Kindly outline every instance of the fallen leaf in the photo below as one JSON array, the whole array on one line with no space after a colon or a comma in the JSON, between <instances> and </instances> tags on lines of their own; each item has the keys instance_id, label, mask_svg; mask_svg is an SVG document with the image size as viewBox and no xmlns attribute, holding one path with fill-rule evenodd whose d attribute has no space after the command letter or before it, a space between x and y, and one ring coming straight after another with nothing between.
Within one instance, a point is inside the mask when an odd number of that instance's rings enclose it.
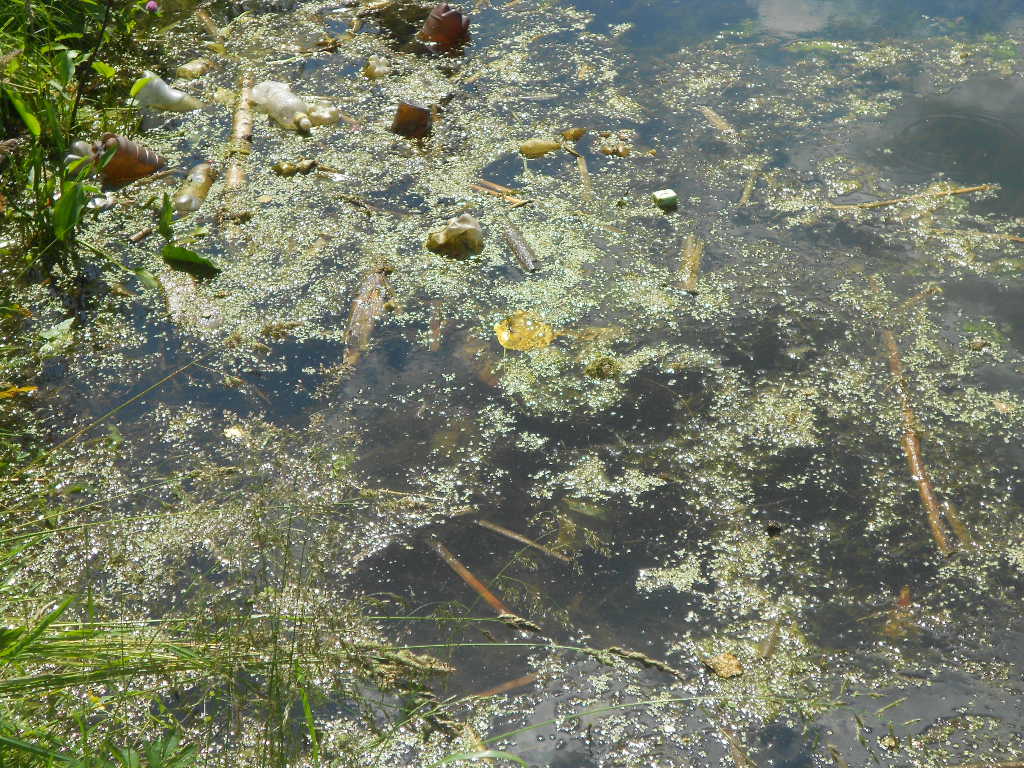
<instances>
[{"instance_id":1,"label":"fallen leaf","mask_svg":"<svg viewBox=\"0 0 1024 768\"><path fill-rule=\"evenodd\" d=\"M38 390L38 386L27 386L21 387L13 386L1 391L0 392L0 399L12 398L20 394L30 393Z\"/></svg>"},{"instance_id":2,"label":"fallen leaf","mask_svg":"<svg viewBox=\"0 0 1024 768\"><path fill-rule=\"evenodd\" d=\"M541 320L537 315L520 309L493 327L499 342L504 348L519 351L526 351L544 348L551 344L558 334L552 327Z\"/></svg>"}]
</instances>

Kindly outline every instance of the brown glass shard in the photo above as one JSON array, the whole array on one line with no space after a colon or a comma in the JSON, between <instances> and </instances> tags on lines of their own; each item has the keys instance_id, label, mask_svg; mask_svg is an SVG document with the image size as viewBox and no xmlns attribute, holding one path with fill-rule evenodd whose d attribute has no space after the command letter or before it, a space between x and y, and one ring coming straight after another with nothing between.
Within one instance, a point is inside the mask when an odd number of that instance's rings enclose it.
<instances>
[{"instance_id":1,"label":"brown glass shard","mask_svg":"<svg viewBox=\"0 0 1024 768\"><path fill-rule=\"evenodd\" d=\"M430 135L432 127L432 117L430 109L424 106L409 102L399 102L390 130L395 133L408 138L420 139Z\"/></svg>"},{"instance_id":2,"label":"brown glass shard","mask_svg":"<svg viewBox=\"0 0 1024 768\"><path fill-rule=\"evenodd\" d=\"M447 49L460 45L468 39L469 32L470 17L444 3L440 3L432 9L418 35L421 40L434 43L441 49Z\"/></svg>"}]
</instances>

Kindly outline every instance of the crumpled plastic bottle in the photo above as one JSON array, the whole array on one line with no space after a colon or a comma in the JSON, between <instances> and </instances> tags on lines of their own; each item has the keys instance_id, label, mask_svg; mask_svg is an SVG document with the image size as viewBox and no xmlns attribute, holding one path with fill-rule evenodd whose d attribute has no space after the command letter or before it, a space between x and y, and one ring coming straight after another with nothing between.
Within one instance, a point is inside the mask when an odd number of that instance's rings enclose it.
<instances>
[{"instance_id":1,"label":"crumpled plastic bottle","mask_svg":"<svg viewBox=\"0 0 1024 768\"><path fill-rule=\"evenodd\" d=\"M288 84L275 81L264 81L252 87L252 103L267 113L280 125L289 130L294 130L300 133L309 133L313 124L309 116L309 106L304 100L293 92Z\"/></svg>"}]
</instances>

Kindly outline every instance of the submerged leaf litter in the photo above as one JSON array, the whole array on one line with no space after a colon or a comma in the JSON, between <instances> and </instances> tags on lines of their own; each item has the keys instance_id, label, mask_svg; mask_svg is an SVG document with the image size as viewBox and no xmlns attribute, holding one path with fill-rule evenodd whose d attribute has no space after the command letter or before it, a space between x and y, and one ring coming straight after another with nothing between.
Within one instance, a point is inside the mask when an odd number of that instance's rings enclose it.
<instances>
[{"instance_id":1,"label":"submerged leaf litter","mask_svg":"<svg viewBox=\"0 0 1024 768\"><path fill-rule=\"evenodd\" d=\"M174 376L112 418L123 441L94 430L59 459L64 522L112 520L52 543L44 587L91 583L95 610L109 619L186 618L224 627L269 613L317 628L305 647L323 765L423 765L508 731L488 746L516 753L532 765L639 766L785 761L785 765L868 764L931 766L1022 759L1020 590L1024 557L1020 480L1024 338L1006 309L1021 299L1019 220L985 207L1001 190L955 191L993 181L969 175L912 180L883 150L908 99L944 97L981 82L1024 92L1017 42L997 35L961 41L944 35L868 42L766 37L743 27L681 49L648 73L584 10L516 0L474 14L472 43L460 57L403 52L377 11L348 33L359 6L302 5L287 13L244 14L231 24L224 55L201 51L202 27L182 20L180 62L204 53L218 65L199 79L173 82L211 105L197 112L146 116L144 141L177 168L224 159L233 117L225 102L243 70L337 104L347 119L298 137L257 114L240 221L217 181L202 209L174 226L223 271L205 282L167 270L154 237L134 244L127 237L154 222L145 200L162 186L127 187L121 205L100 215L86 238L161 280L166 296L108 294L50 375L54 432L70 434L164 377ZM372 727L347 704L359 691L337 656L360 639L425 647L454 670L429 680L437 696L464 696L530 676L511 691L460 703L447 714L472 728L389 728L401 703L382 695ZM890 328L898 339L931 481L971 534L951 559L938 553L901 447L901 406L879 334ZM262 727L265 708L253 700L194 722L211 764L243 764ZM489 614L428 547L427 533L437 536L516 613L543 626L542 637L462 619ZM367 275L386 268L389 296L361 357L344 366L350 305ZM484 251L457 261L425 249L426 235L466 211L482 222ZM420 144L387 131L397 102L442 105L432 136ZM471 524L477 518L499 523L574 557L569 566ZM590 130L568 147L526 160L519 147L580 125ZM511 223L534 249L538 271L524 274L500 234ZM682 680L627 655L574 653L562 646L629 649L682 671ZM688 281L684 252L689 237L706 243L695 284ZM374 613L443 620L369 621L352 599L372 595ZM314 158L321 171L280 177L273 164ZM678 211L659 211L649 195L666 187L679 193ZM382 57L392 72L372 81L361 73L370 57ZM184 680L172 707L197 706L201 696ZM473 189L482 179L506 189L525 205Z\"/></svg>"}]
</instances>

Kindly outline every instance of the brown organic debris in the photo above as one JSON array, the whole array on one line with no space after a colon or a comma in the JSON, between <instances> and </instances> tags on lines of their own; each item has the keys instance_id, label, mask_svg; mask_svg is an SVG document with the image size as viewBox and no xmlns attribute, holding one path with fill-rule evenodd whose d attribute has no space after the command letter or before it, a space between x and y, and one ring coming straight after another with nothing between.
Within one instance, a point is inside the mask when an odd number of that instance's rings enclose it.
<instances>
[{"instance_id":1,"label":"brown organic debris","mask_svg":"<svg viewBox=\"0 0 1024 768\"><path fill-rule=\"evenodd\" d=\"M888 356L890 372L899 394L903 433L901 439L901 445L906 458L911 475L916 482L921 500L927 514L928 523L932 536L941 552L946 555L952 554L953 548L949 541L942 522L942 509L929 476L921 450L920 437L916 427L917 420L911 405L910 396L900 352L893 332L886 328L881 334Z\"/></svg>"},{"instance_id":2,"label":"brown organic debris","mask_svg":"<svg viewBox=\"0 0 1024 768\"><path fill-rule=\"evenodd\" d=\"M391 272L387 267L373 269L364 279L352 303L348 325L345 336L346 349L343 362L347 366L355 365L369 345L371 337L377 321L384 313L388 291L387 275Z\"/></svg>"},{"instance_id":3,"label":"brown organic debris","mask_svg":"<svg viewBox=\"0 0 1024 768\"><path fill-rule=\"evenodd\" d=\"M982 184L971 186L959 187L947 186L949 187L932 188L923 192L908 196L877 201L849 204L837 204L826 202L827 207L836 210L863 209L870 209L906 203L914 202L925 199L952 196L996 189L999 185L993 184Z\"/></svg>"},{"instance_id":4,"label":"brown organic debris","mask_svg":"<svg viewBox=\"0 0 1024 768\"><path fill-rule=\"evenodd\" d=\"M495 612L500 618L504 616L519 618L511 611L445 547L439 539L433 537L429 541L430 545L446 564L462 578Z\"/></svg>"},{"instance_id":5,"label":"brown organic debris","mask_svg":"<svg viewBox=\"0 0 1024 768\"><path fill-rule=\"evenodd\" d=\"M742 674L744 670L740 660L732 653L724 652L715 656L704 659L703 663L717 675L722 678L728 679Z\"/></svg>"},{"instance_id":6,"label":"brown organic debris","mask_svg":"<svg viewBox=\"0 0 1024 768\"><path fill-rule=\"evenodd\" d=\"M689 234L685 240L682 252L682 271L684 278L682 288L692 294L696 294L701 265L705 246L705 242L694 234Z\"/></svg>"}]
</instances>

